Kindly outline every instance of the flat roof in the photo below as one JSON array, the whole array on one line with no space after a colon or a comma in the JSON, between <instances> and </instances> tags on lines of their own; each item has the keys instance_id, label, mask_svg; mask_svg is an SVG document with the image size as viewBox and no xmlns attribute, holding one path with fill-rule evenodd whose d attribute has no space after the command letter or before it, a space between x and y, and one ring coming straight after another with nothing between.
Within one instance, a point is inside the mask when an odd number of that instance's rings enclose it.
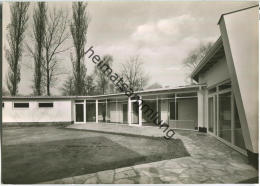
<instances>
[{"instance_id":1,"label":"flat roof","mask_svg":"<svg viewBox=\"0 0 260 186\"><path fill-rule=\"evenodd\" d=\"M2 98L3 100L14 99L87 99L87 98L91 99L95 99L112 97L127 96L125 93L117 93L113 94L100 95L84 96L3 96ZM179 87L170 88L166 88L154 89L139 91L133 92L136 94L142 95L152 93L150 94L162 93L184 91L191 89L195 91L201 87L206 86L205 84L193 84L195 85L177 86Z\"/></svg>"}]
</instances>

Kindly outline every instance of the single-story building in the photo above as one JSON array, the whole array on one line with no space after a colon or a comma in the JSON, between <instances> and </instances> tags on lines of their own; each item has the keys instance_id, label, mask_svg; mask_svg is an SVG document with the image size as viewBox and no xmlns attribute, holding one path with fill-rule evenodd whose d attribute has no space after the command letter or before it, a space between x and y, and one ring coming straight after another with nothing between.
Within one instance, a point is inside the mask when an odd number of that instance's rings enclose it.
<instances>
[{"instance_id":1,"label":"single-story building","mask_svg":"<svg viewBox=\"0 0 260 186\"><path fill-rule=\"evenodd\" d=\"M2 111L3 115L3 123L11 125L17 124L48 123L73 123L77 124L89 122L103 123L126 124L133 126L157 126L155 122L163 121L174 128L197 130L198 128L198 112L202 112L198 106L198 100L201 96L200 92L197 91L206 85L193 85L168 89L163 89L140 91L134 92L139 96L138 100L127 96L123 93L94 96L50 96L12 97L3 97Z\"/></svg>"},{"instance_id":2,"label":"single-story building","mask_svg":"<svg viewBox=\"0 0 260 186\"><path fill-rule=\"evenodd\" d=\"M32 124L45 123L84 123L88 122L122 124L126 124L132 126L156 126L155 123L167 123L171 127L177 129L197 130L207 132L226 144L240 152L248 156L250 161L254 164L258 159L258 50L258 6L255 6L221 15L218 24L220 28L221 35L192 73L190 77L198 84L173 88L141 91L135 92L139 97L138 100L127 97L124 93L95 96L64 96L40 97L36 96L28 97L11 97L9 96L3 97L2 113L3 119L3 123L9 125L34 123Z\"/></svg>"}]
</instances>

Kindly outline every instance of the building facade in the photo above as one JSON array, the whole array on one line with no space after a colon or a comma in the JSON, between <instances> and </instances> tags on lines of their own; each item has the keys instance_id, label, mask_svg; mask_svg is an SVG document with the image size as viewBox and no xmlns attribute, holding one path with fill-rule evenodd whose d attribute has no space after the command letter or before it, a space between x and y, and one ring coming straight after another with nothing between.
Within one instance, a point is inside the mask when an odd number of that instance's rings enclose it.
<instances>
[{"instance_id":1,"label":"building facade","mask_svg":"<svg viewBox=\"0 0 260 186\"><path fill-rule=\"evenodd\" d=\"M81 124L89 122L119 124L124 124L132 126L157 126L164 123L175 129L196 130L209 133L227 145L248 156L251 163L258 162L258 52L258 6L256 6L222 15L218 23L221 35L196 68L192 73L191 76L198 84L168 89L160 89L135 92L140 97L138 99L127 97L124 93L98 96L79 96L35 97L3 97L2 113L4 125L20 125L46 123L50 124L54 123Z\"/></svg>"}]
</instances>

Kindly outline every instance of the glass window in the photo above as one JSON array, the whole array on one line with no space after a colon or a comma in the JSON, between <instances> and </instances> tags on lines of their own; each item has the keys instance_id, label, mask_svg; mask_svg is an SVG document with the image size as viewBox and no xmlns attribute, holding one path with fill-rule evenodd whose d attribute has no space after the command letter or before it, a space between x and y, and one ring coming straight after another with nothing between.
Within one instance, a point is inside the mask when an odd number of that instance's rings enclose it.
<instances>
[{"instance_id":1,"label":"glass window","mask_svg":"<svg viewBox=\"0 0 260 186\"><path fill-rule=\"evenodd\" d=\"M176 113L175 110L175 102L171 102L169 103L170 105L170 120L177 120L175 113Z\"/></svg>"},{"instance_id":2,"label":"glass window","mask_svg":"<svg viewBox=\"0 0 260 186\"><path fill-rule=\"evenodd\" d=\"M212 88L208 90L209 94L217 92L216 91L216 87L215 87L213 88Z\"/></svg>"},{"instance_id":3,"label":"glass window","mask_svg":"<svg viewBox=\"0 0 260 186\"><path fill-rule=\"evenodd\" d=\"M133 102L131 103L132 105L132 111L131 115L132 113L132 117L131 121L132 119L132 124L138 124L139 122L139 106L138 102ZM148 115L150 114L150 113L149 111L144 114ZM150 108L149 104L148 107L145 109L150 109Z\"/></svg>"},{"instance_id":4,"label":"glass window","mask_svg":"<svg viewBox=\"0 0 260 186\"><path fill-rule=\"evenodd\" d=\"M193 97L197 96L197 93L196 92L192 92L190 93L177 93L177 97L179 98L184 97Z\"/></svg>"},{"instance_id":5,"label":"glass window","mask_svg":"<svg viewBox=\"0 0 260 186\"><path fill-rule=\"evenodd\" d=\"M76 122L83 122L84 120L84 113L83 110L84 112L84 107L83 106L85 105L81 104L77 104L75 105L76 109Z\"/></svg>"},{"instance_id":6,"label":"glass window","mask_svg":"<svg viewBox=\"0 0 260 186\"><path fill-rule=\"evenodd\" d=\"M100 102L99 100L98 105L98 121L101 122L106 122L106 112L107 106L105 102Z\"/></svg>"},{"instance_id":7,"label":"glass window","mask_svg":"<svg viewBox=\"0 0 260 186\"><path fill-rule=\"evenodd\" d=\"M14 103L14 108L29 108L29 103Z\"/></svg>"},{"instance_id":8,"label":"glass window","mask_svg":"<svg viewBox=\"0 0 260 186\"><path fill-rule=\"evenodd\" d=\"M4 108L4 103L2 103L2 108Z\"/></svg>"},{"instance_id":9,"label":"glass window","mask_svg":"<svg viewBox=\"0 0 260 186\"><path fill-rule=\"evenodd\" d=\"M231 92L226 92L228 93L220 94L219 95L219 133L219 137L229 142L231 142Z\"/></svg>"},{"instance_id":10,"label":"glass window","mask_svg":"<svg viewBox=\"0 0 260 186\"><path fill-rule=\"evenodd\" d=\"M209 97L208 102L208 130L213 133L214 121L214 110L213 97Z\"/></svg>"},{"instance_id":11,"label":"glass window","mask_svg":"<svg viewBox=\"0 0 260 186\"><path fill-rule=\"evenodd\" d=\"M86 104L86 121L88 122L92 122L96 121L96 103L87 101Z\"/></svg>"},{"instance_id":12,"label":"glass window","mask_svg":"<svg viewBox=\"0 0 260 186\"><path fill-rule=\"evenodd\" d=\"M242 131L241 125L238 113L237 107L234 99L234 145L235 145L243 149L245 149L245 145L243 136Z\"/></svg>"},{"instance_id":13,"label":"glass window","mask_svg":"<svg viewBox=\"0 0 260 186\"><path fill-rule=\"evenodd\" d=\"M41 107L45 108L52 107L53 107L53 103L39 103L38 106Z\"/></svg>"},{"instance_id":14,"label":"glass window","mask_svg":"<svg viewBox=\"0 0 260 186\"><path fill-rule=\"evenodd\" d=\"M231 88L231 82L226 83L219 86L219 91Z\"/></svg>"},{"instance_id":15,"label":"glass window","mask_svg":"<svg viewBox=\"0 0 260 186\"><path fill-rule=\"evenodd\" d=\"M85 101L83 100L75 100L76 103L83 103Z\"/></svg>"}]
</instances>

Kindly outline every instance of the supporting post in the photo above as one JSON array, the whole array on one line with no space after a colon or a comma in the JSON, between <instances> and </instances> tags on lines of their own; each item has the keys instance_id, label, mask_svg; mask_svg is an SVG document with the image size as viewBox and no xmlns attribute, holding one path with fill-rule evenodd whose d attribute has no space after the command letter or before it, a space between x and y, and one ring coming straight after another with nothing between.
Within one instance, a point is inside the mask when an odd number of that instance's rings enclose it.
<instances>
[{"instance_id":1,"label":"supporting post","mask_svg":"<svg viewBox=\"0 0 260 186\"><path fill-rule=\"evenodd\" d=\"M116 99L116 122L119 122L119 114L117 110L118 110L118 106L117 97Z\"/></svg>"},{"instance_id":2,"label":"supporting post","mask_svg":"<svg viewBox=\"0 0 260 186\"><path fill-rule=\"evenodd\" d=\"M96 100L96 123L98 123L98 100Z\"/></svg>"},{"instance_id":3,"label":"supporting post","mask_svg":"<svg viewBox=\"0 0 260 186\"><path fill-rule=\"evenodd\" d=\"M105 107L106 111L105 120L107 124L107 117L108 119L107 114L107 98L106 101L106 109Z\"/></svg>"},{"instance_id":4,"label":"supporting post","mask_svg":"<svg viewBox=\"0 0 260 186\"><path fill-rule=\"evenodd\" d=\"M83 106L84 106L83 110L84 114L83 112L84 118L84 123L86 123L86 100L84 100L84 102Z\"/></svg>"},{"instance_id":5,"label":"supporting post","mask_svg":"<svg viewBox=\"0 0 260 186\"><path fill-rule=\"evenodd\" d=\"M142 98L143 97L139 96L138 104L139 110L139 126L142 126Z\"/></svg>"},{"instance_id":6,"label":"supporting post","mask_svg":"<svg viewBox=\"0 0 260 186\"><path fill-rule=\"evenodd\" d=\"M128 101L128 124L131 125L131 99L129 96Z\"/></svg>"},{"instance_id":7,"label":"supporting post","mask_svg":"<svg viewBox=\"0 0 260 186\"><path fill-rule=\"evenodd\" d=\"M159 116L158 110L159 112L159 106L158 99L158 95L156 98L156 111L158 114Z\"/></svg>"},{"instance_id":8,"label":"supporting post","mask_svg":"<svg viewBox=\"0 0 260 186\"><path fill-rule=\"evenodd\" d=\"M175 111L174 116L175 114L175 120L179 119L177 117L177 97L176 99L177 95L175 92L175 102L174 100L175 104ZM177 121L176 122L177 124Z\"/></svg>"}]
</instances>

